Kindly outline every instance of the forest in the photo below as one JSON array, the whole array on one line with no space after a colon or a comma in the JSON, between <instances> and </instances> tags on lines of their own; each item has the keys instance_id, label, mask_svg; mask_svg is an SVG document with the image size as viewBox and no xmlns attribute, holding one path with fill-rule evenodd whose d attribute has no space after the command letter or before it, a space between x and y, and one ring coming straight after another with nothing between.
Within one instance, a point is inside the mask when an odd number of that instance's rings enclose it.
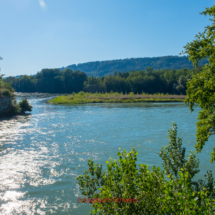
<instances>
[{"instance_id":1,"label":"forest","mask_svg":"<svg viewBox=\"0 0 215 215\"><path fill-rule=\"evenodd\" d=\"M74 92L77 93L81 91L93 93L105 93L116 92L125 94L130 92L137 93L147 93L151 94L158 93L164 93L180 95L186 95L186 83L190 78L191 80L192 74L197 74L202 71L202 67L200 66L191 69L167 70L162 69L160 70L155 70L151 67L147 67L146 70L135 71L125 72L114 72L113 75L109 74L108 76L96 77L92 76L88 77L86 73L78 71L79 70L74 71L68 68L62 71L59 69L44 69L35 76L29 76L25 75L18 78L14 77L8 77L3 81L6 83L11 83L11 86L18 92L29 92L52 93L70 93Z\"/></svg>"},{"instance_id":2,"label":"forest","mask_svg":"<svg viewBox=\"0 0 215 215\"><path fill-rule=\"evenodd\" d=\"M71 69L74 71L79 70L86 73L88 76L92 76L99 77L106 76L110 74L111 74L112 76L114 71L119 72L126 72L130 71L135 70L135 71L146 70L147 67L151 67L155 70L162 70L160 69L168 70L177 69L175 70L186 68L190 69L194 68L194 67L191 61L189 61L188 56L163 56L161 57L151 57L139 58L121 59L115 60L99 61L76 64L70 65L66 67L60 68L60 70L64 70L67 68ZM202 66L208 63L207 57L205 58L200 60L198 63L199 66Z\"/></svg>"}]
</instances>

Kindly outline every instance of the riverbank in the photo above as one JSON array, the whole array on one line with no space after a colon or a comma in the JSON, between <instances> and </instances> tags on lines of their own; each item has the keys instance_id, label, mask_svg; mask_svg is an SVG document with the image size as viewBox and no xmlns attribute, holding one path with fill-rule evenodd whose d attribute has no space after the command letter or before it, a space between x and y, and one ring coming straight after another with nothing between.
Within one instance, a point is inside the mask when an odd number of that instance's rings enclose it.
<instances>
[{"instance_id":1,"label":"riverbank","mask_svg":"<svg viewBox=\"0 0 215 215\"><path fill-rule=\"evenodd\" d=\"M16 98L17 97L2 97L4 98L0 98L0 117L8 116L7 117L18 115L24 115L26 111L32 111L33 106L31 106L26 98L23 98L17 105Z\"/></svg>"},{"instance_id":2,"label":"riverbank","mask_svg":"<svg viewBox=\"0 0 215 215\"><path fill-rule=\"evenodd\" d=\"M128 95L116 93L104 93L106 94L96 93L93 94L89 93L80 92L78 93L74 93L70 95L67 95L59 96L50 100L48 100L48 103L55 104L75 104L96 103L122 103L143 102L183 102L186 96L187 95L173 95L155 94L151 95L143 94L138 95L140 94L133 95L135 94L131 93Z\"/></svg>"}]
</instances>

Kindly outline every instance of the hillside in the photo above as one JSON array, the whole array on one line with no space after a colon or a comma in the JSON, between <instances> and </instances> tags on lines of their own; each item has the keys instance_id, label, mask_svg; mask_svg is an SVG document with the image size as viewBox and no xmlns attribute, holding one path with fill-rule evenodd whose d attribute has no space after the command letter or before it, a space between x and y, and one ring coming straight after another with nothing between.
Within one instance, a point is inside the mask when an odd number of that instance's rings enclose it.
<instances>
[{"instance_id":1,"label":"hillside","mask_svg":"<svg viewBox=\"0 0 215 215\"><path fill-rule=\"evenodd\" d=\"M152 70L167 69L175 69L175 70L179 69L186 68L190 69L193 68L192 62L188 60L188 57L184 56L183 57L175 56L162 56L164 57L143 58L139 58L123 59L117 60L99 61L76 64L70 65L66 67L61 68L61 70L68 68L72 69L74 71L78 70L84 72L89 76L96 76L101 77L109 74L113 74L114 71L121 72L125 72L134 70L137 71L144 70L148 67L152 67L154 69ZM205 65L208 61L204 59L199 62L199 66Z\"/></svg>"}]
</instances>

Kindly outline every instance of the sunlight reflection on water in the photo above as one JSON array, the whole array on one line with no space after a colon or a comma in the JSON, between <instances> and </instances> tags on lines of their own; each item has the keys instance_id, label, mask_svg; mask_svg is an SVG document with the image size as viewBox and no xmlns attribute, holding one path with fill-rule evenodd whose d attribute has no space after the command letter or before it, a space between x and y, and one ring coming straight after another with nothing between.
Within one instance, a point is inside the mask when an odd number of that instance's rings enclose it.
<instances>
[{"instance_id":1,"label":"sunlight reflection on water","mask_svg":"<svg viewBox=\"0 0 215 215\"><path fill-rule=\"evenodd\" d=\"M112 157L116 158L119 147L128 150L135 146L138 151L138 163L147 163L150 167L154 164L161 165L161 160L157 154L163 145L167 144L167 131L171 126L172 121L177 122L179 136L183 138L183 142L189 152L195 144L195 127L197 112L191 114L188 108L182 103L163 104L159 103L119 104L95 104L66 106L50 105L46 103L46 99L54 96L47 94L17 94L18 98L20 99L26 96L34 107L32 114L26 116L22 116L10 118L3 118L0 122L0 214L49 214L53 213L62 214L87 214L91 207L89 204L82 204L77 202L77 198L81 196L76 177L86 171L88 158L92 158L95 161L104 165L106 160ZM204 171L213 167L209 162L209 154L213 144L207 144L203 152L199 157L202 160L200 168ZM201 176L206 172L203 172L199 175Z\"/></svg>"}]
</instances>

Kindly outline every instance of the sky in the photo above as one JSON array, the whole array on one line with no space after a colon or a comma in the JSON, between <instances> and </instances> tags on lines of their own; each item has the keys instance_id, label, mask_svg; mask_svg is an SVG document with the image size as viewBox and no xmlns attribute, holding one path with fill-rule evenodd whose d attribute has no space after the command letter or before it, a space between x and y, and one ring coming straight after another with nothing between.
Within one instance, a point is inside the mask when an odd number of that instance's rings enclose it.
<instances>
[{"instance_id":1,"label":"sky","mask_svg":"<svg viewBox=\"0 0 215 215\"><path fill-rule=\"evenodd\" d=\"M183 46L192 41L197 33L203 31L205 26L210 24L209 18L199 14L207 7L211 7L215 2L215 0L182 0L178 1L174 0L67 0L0 0L0 56L4 58L0 63L1 72L7 76L26 75L33 75L45 68L58 68L65 67L69 65L87 62L142 57L155 57L162 56L177 55L183 50Z\"/></svg>"}]
</instances>

